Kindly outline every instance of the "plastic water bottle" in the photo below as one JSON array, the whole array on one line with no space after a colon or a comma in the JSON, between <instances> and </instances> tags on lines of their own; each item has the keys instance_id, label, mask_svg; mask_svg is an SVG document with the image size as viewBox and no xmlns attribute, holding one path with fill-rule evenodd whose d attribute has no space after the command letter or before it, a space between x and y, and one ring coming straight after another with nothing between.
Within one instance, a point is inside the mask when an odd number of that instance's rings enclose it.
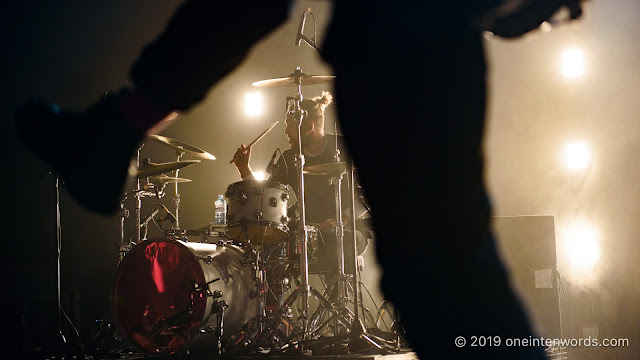
<instances>
[{"instance_id":1,"label":"plastic water bottle","mask_svg":"<svg viewBox=\"0 0 640 360\"><path fill-rule=\"evenodd\" d=\"M226 200L225 200L223 195L218 195L218 197L215 202L215 225L226 225L227 209L227 205Z\"/></svg>"}]
</instances>

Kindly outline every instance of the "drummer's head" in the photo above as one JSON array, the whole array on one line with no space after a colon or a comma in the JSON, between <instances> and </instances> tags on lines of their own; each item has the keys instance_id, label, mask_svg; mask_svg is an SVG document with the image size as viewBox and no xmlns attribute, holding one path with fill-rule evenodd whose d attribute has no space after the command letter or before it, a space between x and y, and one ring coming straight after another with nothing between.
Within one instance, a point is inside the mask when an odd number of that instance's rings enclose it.
<instances>
[{"instance_id":1,"label":"drummer's head","mask_svg":"<svg viewBox=\"0 0 640 360\"><path fill-rule=\"evenodd\" d=\"M333 99L332 95L328 91L323 91L321 95L308 99L304 99L300 104L301 109L306 112L306 116L304 116L301 127L301 131L303 139L303 143L309 137L316 137L324 135L324 122L325 118L324 114L327 106L332 103ZM290 144L293 146L297 137L297 131L295 119L292 115L287 115L285 133L289 139Z\"/></svg>"}]
</instances>

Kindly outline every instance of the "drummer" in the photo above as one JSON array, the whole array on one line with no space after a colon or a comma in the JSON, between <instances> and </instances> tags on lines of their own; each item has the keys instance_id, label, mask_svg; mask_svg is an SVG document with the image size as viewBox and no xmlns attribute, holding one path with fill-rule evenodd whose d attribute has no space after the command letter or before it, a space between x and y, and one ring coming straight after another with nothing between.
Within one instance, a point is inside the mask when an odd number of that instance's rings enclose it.
<instances>
[{"instance_id":1,"label":"drummer","mask_svg":"<svg viewBox=\"0 0 640 360\"><path fill-rule=\"evenodd\" d=\"M337 270L337 249L335 245L336 217L335 186L330 183L330 175L317 175L305 174L304 178L306 223L317 227L320 231L318 256L319 260L318 267L320 271L330 271ZM300 108L306 112L300 127L302 150L305 160L305 167L336 162L336 147L339 151L339 161L344 162L350 158L346 151L346 147L341 136L326 133L324 129L325 117L325 109L332 103L333 97L329 92L323 91L321 95L308 99L301 100ZM297 170L295 164L298 148L298 132L296 121L293 115L288 115L286 121L285 134L291 147L284 151L273 168L269 181L277 182L291 186L297 194L298 187ZM243 180L255 180L250 165L251 148L243 144L237 150L234 156L234 162ZM343 225L350 228L348 183L343 176L342 197ZM353 267L348 260L353 248L351 236L345 231L344 239L345 247L345 271L353 273ZM358 237L358 249L361 254L366 247L366 239L361 233ZM290 226L295 226L296 215L290 216L294 222ZM290 208L297 211L297 205Z\"/></svg>"}]
</instances>

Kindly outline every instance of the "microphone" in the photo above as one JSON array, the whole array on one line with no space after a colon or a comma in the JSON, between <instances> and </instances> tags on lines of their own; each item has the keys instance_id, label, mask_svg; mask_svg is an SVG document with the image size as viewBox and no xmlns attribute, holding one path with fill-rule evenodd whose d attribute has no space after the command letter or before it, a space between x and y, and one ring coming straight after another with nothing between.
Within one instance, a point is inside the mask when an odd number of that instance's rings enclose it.
<instances>
[{"instance_id":1,"label":"microphone","mask_svg":"<svg viewBox=\"0 0 640 360\"><path fill-rule=\"evenodd\" d=\"M302 15L298 29L298 31L296 36L295 45L299 47L304 36L304 29L306 18L307 11L304 11Z\"/></svg>"},{"instance_id":2,"label":"microphone","mask_svg":"<svg viewBox=\"0 0 640 360\"><path fill-rule=\"evenodd\" d=\"M151 219L155 216L157 215L160 210L161 209L155 209L146 217L145 218L140 225L140 227L146 226Z\"/></svg>"},{"instance_id":3,"label":"microphone","mask_svg":"<svg viewBox=\"0 0 640 360\"><path fill-rule=\"evenodd\" d=\"M147 226L148 222L154 217L161 211L166 212L166 216L160 220L160 222L169 221L173 222L171 223L176 223L177 221L176 217L169 211L167 207L161 204L159 208L154 209L142 222L140 226L142 227Z\"/></svg>"},{"instance_id":4,"label":"microphone","mask_svg":"<svg viewBox=\"0 0 640 360\"><path fill-rule=\"evenodd\" d=\"M276 161L275 161L277 154L280 150L281 149L277 148L276 149L273 154L265 171L267 174L271 174L275 165Z\"/></svg>"},{"instance_id":5,"label":"microphone","mask_svg":"<svg viewBox=\"0 0 640 360\"><path fill-rule=\"evenodd\" d=\"M168 220L172 222L172 223L176 223L177 221L176 217L165 207L167 206L161 205L163 211L166 212L166 216L162 219L161 218L161 222L167 221Z\"/></svg>"}]
</instances>

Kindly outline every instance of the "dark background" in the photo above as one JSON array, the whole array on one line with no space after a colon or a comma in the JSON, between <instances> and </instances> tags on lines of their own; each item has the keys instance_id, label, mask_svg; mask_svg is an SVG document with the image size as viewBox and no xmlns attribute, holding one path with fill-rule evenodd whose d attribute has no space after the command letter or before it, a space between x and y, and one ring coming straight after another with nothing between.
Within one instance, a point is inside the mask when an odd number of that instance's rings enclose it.
<instances>
[{"instance_id":1,"label":"dark background","mask_svg":"<svg viewBox=\"0 0 640 360\"><path fill-rule=\"evenodd\" d=\"M590 1L584 21L514 41L486 38L489 63L490 98L486 137L487 183L492 196L496 215L551 215L555 219L558 267L564 287L565 327L571 336L581 336L580 326L594 322L600 326L601 336L628 338L632 348L621 354L626 359L637 358L640 330L639 210L640 148L640 46L638 42L640 5L636 0ZM0 7L2 90L1 103L4 174L2 178L5 217L4 285L10 301L4 312L17 323L25 310L24 299L55 298L57 289L56 228L56 178L22 144L13 126L13 111L32 94L53 100L67 109L83 109L98 100L105 91L129 85L128 70L141 48L158 34L180 1L102 1L5 1ZM291 88L259 89L266 105L262 117L245 117L242 100L254 81L286 76L299 66L308 74L329 75L333 74L311 47L293 45L300 15L309 7L315 16L319 44L330 15L330 1L296 1L289 21L260 42L241 66L211 89L209 97L160 134L198 147L218 157L180 170L180 176L194 181L180 185L180 220L182 229L199 229L213 221L213 201L231 184L240 180L235 168L228 163L239 144L249 142L275 120L281 120L277 127L253 148L252 167L257 170L263 169L276 146L285 149L288 145L283 135L285 98L296 91ZM81 209L60 187L62 300L64 309L76 325L83 341L107 311L117 261L118 217L101 217ZM599 230L601 257L589 274L572 272L563 231L575 219L587 220ZM578 174L566 171L560 160L565 143L576 140L588 142L595 157L589 170ZM564 79L559 72L560 54L568 46L582 47L587 62L585 76L574 80ZM176 161L173 151L156 143L146 143L140 155L154 162ZM174 209L171 189L163 199L144 199L142 207L144 217L157 202ZM302 89L305 97L313 96L332 86L312 86ZM410 119L389 119L389 126L402 126L411 131ZM332 131L335 125L335 110L329 106L326 127ZM389 189L390 196L413 192L420 189ZM16 340L23 338L23 331L12 325ZM126 237L132 236L131 217L127 221ZM366 280L375 283L377 270L373 269ZM46 310L37 315L29 311L31 318L46 317ZM362 89L366 91L403 91L399 89ZM385 73L371 76L393 76L394 68ZM97 192L102 179L94 179ZM41 309L45 306L28 305L29 309ZM134 210L130 200L124 206Z\"/></svg>"}]
</instances>

